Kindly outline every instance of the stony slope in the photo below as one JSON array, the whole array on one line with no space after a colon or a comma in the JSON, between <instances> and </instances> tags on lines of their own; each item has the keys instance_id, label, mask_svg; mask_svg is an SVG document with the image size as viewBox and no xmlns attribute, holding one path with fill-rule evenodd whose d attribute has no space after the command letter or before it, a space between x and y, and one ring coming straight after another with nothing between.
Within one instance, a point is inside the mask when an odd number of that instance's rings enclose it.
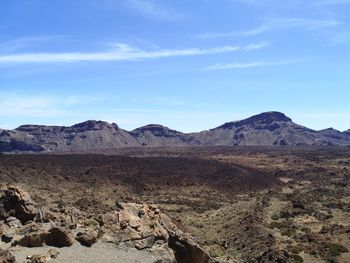
<instances>
[{"instance_id":1,"label":"stony slope","mask_svg":"<svg viewBox=\"0 0 350 263\"><path fill-rule=\"evenodd\" d=\"M189 146L211 146L258 145L271 146L298 145L350 145L350 131L341 132L331 128L320 131L316 131L294 123L290 118L279 112L265 112L240 121L226 123L216 128L203 132L187 134L159 125L153 124L138 128L130 132L119 128L117 124L98 121L88 121L68 127L57 126L24 125L12 130L0 130L0 152L91 152L95 150L131 147Z\"/></svg>"},{"instance_id":2,"label":"stony slope","mask_svg":"<svg viewBox=\"0 0 350 263\"><path fill-rule=\"evenodd\" d=\"M201 144L195 135L191 135L182 133L178 131L170 129L161 125L151 124L135 129L129 133L143 146L153 146L151 147L167 146L171 145L172 146L197 145Z\"/></svg>"},{"instance_id":3,"label":"stony slope","mask_svg":"<svg viewBox=\"0 0 350 263\"><path fill-rule=\"evenodd\" d=\"M211 145L262 145L269 146L273 145L277 146L292 145L350 145L350 137L349 135L333 129L328 129L320 131L316 131L294 123L290 118L279 112L267 112L256 115L244 120L226 123L214 129L199 133L198 136L202 142Z\"/></svg>"},{"instance_id":4,"label":"stony slope","mask_svg":"<svg viewBox=\"0 0 350 263\"><path fill-rule=\"evenodd\" d=\"M16 186L0 184L0 222L1 230L0 253L0 261L9 263L22 262L34 263L57 262L116 262L116 258L121 257L123 262L206 263L212 263L216 262L188 235L179 230L169 217L161 212L157 206L152 205L129 203L119 203L107 213L97 215L89 214L74 207L60 205L56 207L37 207L27 192ZM24 260L26 254L28 260Z\"/></svg>"},{"instance_id":5,"label":"stony slope","mask_svg":"<svg viewBox=\"0 0 350 263\"><path fill-rule=\"evenodd\" d=\"M130 147L139 146L139 143L126 131L120 128L115 124L110 124L106 122L98 121L87 121L82 123L74 125L70 127L52 126L26 125L21 126L14 130L10 131L3 131L0 135L0 149L3 151L44 151L48 152L59 151L71 152L80 151L87 151L96 149L111 148Z\"/></svg>"}]
</instances>

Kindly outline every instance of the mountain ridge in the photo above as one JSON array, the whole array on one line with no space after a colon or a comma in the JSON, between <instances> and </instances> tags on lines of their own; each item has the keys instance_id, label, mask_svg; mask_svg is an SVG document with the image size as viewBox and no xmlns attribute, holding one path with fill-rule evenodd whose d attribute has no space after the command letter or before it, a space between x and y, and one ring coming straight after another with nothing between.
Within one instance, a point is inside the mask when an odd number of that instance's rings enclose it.
<instances>
[{"instance_id":1,"label":"mountain ridge","mask_svg":"<svg viewBox=\"0 0 350 263\"><path fill-rule=\"evenodd\" d=\"M110 123L103 121L89 120L70 126L22 125L12 130L6 130L0 129L0 152L87 152L98 149L105 149L129 147L151 147L174 146L234 146L241 145L264 146L272 146L327 145L350 146L350 130L342 132L332 128L325 129L317 131L295 123L283 113L275 111L271 111L258 114L242 120L229 122L212 129L200 132L184 133L159 124L149 124L130 131L122 129L115 123Z\"/></svg>"}]
</instances>

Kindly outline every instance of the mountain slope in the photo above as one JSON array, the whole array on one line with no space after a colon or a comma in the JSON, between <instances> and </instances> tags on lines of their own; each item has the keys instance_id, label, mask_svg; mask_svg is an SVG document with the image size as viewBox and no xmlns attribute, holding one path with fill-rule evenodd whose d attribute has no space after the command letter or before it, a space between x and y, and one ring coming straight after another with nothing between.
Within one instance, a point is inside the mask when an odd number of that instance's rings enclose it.
<instances>
[{"instance_id":1,"label":"mountain slope","mask_svg":"<svg viewBox=\"0 0 350 263\"><path fill-rule=\"evenodd\" d=\"M182 133L178 131L170 129L164 126L156 124L151 124L136 129L130 132L131 135L143 146L151 146L155 147L160 146L180 146L195 145L199 145L200 143L195 136L190 136L192 135Z\"/></svg>"},{"instance_id":2,"label":"mountain slope","mask_svg":"<svg viewBox=\"0 0 350 263\"><path fill-rule=\"evenodd\" d=\"M87 151L95 149L128 147L139 146L138 142L127 132L120 128L115 124L110 124L106 122L98 121L87 121L70 127L50 126L28 125L23 125L12 131L3 131L0 135L0 145L2 151L44 151L48 152L65 151Z\"/></svg>"},{"instance_id":3,"label":"mountain slope","mask_svg":"<svg viewBox=\"0 0 350 263\"><path fill-rule=\"evenodd\" d=\"M282 113L276 112L267 112L256 115L244 120L234 122L230 122L208 131L200 133L200 136L204 142L210 144L214 143L216 145L276 145L280 146L287 145L305 145L324 144L322 140L317 141L317 132L297 124L296 124L289 118Z\"/></svg>"},{"instance_id":4,"label":"mountain slope","mask_svg":"<svg viewBox=\"0 0 350 263\"><path fill-rule=\"evenodd\" d=\"M152 124L141 127L129 132L120 128L115 123L111 124L106 122L92 120L77 124L70 127L58 126L24 125L12 130L0 130L0 152L90 152L97 149L108 149L128 147L150 147L173 146L225 146L246 145L279 146L290 145L294 146L303 145L337 145L341 146L350 145L350 131L342 132L331 128L319 131L313 130L297 124L281 112L265 112L240 121L229 122L210 130L197 133L186 134L157 124Z\"/></svg>"}]
</instances>

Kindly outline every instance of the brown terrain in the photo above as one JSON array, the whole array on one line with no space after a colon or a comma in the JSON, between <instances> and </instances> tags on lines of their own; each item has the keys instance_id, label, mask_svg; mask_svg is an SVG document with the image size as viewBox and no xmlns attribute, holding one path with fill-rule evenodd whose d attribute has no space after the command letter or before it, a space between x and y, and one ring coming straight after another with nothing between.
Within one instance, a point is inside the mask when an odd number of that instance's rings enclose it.
<instances>
[{"instance_id":1,"label":"brown terrain","mask_svg":"<svg viewBox=\"0 0 350 263\"><path fill-rule=\"evenodd\" d=\"M0 174L2 197L0 204L2 241L0 256L13 263L10 253L20 262L199 262L350 262L350 147L241 147L180 147L158 148L132 148L96 150L96 154L54 155L0 155Z\"/></svg>"}]
</instances>

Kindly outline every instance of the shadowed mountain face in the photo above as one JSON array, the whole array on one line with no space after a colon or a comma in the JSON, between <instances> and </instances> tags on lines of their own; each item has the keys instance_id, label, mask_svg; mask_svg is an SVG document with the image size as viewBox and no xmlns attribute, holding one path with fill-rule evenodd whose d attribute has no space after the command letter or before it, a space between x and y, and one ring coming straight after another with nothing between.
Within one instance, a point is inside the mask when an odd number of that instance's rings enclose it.
<instances>
[{"instance_id":1,"label":"shadowed mountain face","mask_svg":"<svg viewBox=\"0 0 350 263\"><path fill-rule=\"evenodd\" d=\"M297 124L281 112L265 112L240 121L226 123L216 128L204 132L186 134L160 125L153 124L138 128L130 132L119 128L117 124L91 120L68 127L58 126L24 125L12 130L0 130L0 152L93 152L94 150L130 147L190 146L223 146L246 145L282 146L287 145L350 145L350 131L341 132L331 128L319 131L313 130Z\"/></svg>"}]
</instances>

